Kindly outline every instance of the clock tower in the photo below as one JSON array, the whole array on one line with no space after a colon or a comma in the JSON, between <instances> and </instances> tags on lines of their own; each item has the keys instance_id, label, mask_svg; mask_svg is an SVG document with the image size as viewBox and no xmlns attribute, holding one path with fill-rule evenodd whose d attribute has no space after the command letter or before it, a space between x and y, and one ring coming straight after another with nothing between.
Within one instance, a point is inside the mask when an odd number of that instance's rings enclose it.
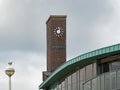
<instances>
[{"instance_id":1,"label":"clock tower","mask_svg":"<svg viewBox=\"0 0 120 90\"><path fill-rule=\"evenodd\" d=\"M47 72L52 72L58 67L66 61L66 16L62 15L51 15L47 21L46 23L47 33Z\"/></svg>"}]
</instances>

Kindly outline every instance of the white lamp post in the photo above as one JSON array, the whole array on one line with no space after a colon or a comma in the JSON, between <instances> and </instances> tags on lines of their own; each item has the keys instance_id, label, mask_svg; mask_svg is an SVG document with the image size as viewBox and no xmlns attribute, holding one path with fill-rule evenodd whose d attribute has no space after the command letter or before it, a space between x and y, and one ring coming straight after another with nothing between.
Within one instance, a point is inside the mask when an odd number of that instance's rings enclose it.
<instances>
[{"instance_id":1,"label":"white lamp post","mask_svg":"<svg viewBox=\"0 0 120 90\"><path fill-rule=\"evenodd\" d=\"M6 75L10 76L9 77L9 90L11 90L11 77L15 72L14 68L11 67L12 63L13 62L9 62L8 64L9 66L5 71Z\"/></svg>"}]
</instances>

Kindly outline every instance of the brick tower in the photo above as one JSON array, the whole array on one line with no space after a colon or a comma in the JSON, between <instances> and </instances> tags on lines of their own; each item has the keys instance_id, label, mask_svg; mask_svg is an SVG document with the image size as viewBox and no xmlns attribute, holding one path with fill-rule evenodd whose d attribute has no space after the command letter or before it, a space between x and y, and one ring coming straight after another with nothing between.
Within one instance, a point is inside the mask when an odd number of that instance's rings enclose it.
<instances>
[{"instance_id":1,"label":"brick tower","mask_svg":"<svg viewBox=\"0 0 120 90\"><path fill-rule=\"evenodd\" d=\"M47 70L48 72L52 72L58 67L66 61L66 16L62 15L51 15L47 21L46 23L47 31Z\"/></svg>"}]
</instances>

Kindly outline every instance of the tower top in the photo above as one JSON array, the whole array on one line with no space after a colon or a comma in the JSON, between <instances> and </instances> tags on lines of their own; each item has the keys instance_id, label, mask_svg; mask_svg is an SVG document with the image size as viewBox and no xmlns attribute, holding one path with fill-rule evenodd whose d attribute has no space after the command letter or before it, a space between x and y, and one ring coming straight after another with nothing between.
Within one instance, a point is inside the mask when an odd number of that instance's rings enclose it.
<instances>
[{"instance_id":1,"label":"tower top","mask_svg":"<svg viewBox=\"0 0 120 90\"><path fill-rule=\"evenodd\" d=\"M50 16L46 22L46 25L48 23L51 18L66 18L68 16L64 15L50 15Z\"/></svg>"}]
</instances>

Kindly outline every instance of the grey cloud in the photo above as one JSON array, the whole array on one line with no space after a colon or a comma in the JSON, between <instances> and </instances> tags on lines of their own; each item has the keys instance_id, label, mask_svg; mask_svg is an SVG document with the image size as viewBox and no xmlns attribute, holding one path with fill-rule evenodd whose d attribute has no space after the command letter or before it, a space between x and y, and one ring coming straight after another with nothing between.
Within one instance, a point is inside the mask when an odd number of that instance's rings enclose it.
<instances>
[{"instance_id":1,"label":"grey cloud","mask_svg":"<svg viewBox=\"0 0 120 90\"><path fill-rule=\"evenodd\" d=\"M5 68L6 62L12 59L14 60L16 66L15 67L17 71L16 74L13 85L15 84L14 89L21 87L20 89L25 90L30 89L28 90L38 89L39 81L42 82L41 77L42 79L41 72L46 69L45 68L46 64L46 55L45 51L46 47L46 27L45 23L49 16L50 15L58 14L62 14L67 15L67 60L76 56L81 54L101 47L106 46L120 42L119 37L119 20L119 16L120 14L116 11L115 13L114 7L113 0L73 0L75 1L69 0L70 1L64 0L18 0L11 0L13 1L7 0L3 0L3 4L0 4L0 37L0 57L1 61L0 66L3 73ZM0 80L1 84L5 88L1 87L0 86L0 90L5 90L6 88L6 80L7 80L4 74L0 72L0 76L4 77ZM23 78L17 78L19 77L25 77L28 82L23 83ZM25 83L29 83L28 86L24 87ZM37 82L31 82L35 80ZM30 52L32 54L27 54ZM30 74L29 76L26 74ZM117 17L115 16L118 15ZM23 68L26 67L25 69Z\"/></svg>"},{"instance_id":2,"label":"grey cloud","mask_svg":"<svg viewBox=\"0 0 120 90\"><path fill-rule=\"evenodd\" d=\"M27 51L25 50L39 51L43 51L44 45L43 46L44 40L44 33L41 29L40 24L40 16L38 12L39 12L35 4L32 3L32 0L31 2L23 1L15 1L15 0L11 2L7 1L9 2L5 9L6 9L6 13L5 14L7 18L6 22L4 24L0 25L0 41L1 45L0 50L15 50L20 50Z\"/></svg>"},{"instance_id":3,"label":"grey cloud","mask_svg":"<svg viewBox=\"0 0 120 90\"><path fill-rule=\"evenodd\" d=\"M75 0L76 5L73 5L73 2L69 3L68 6L69 7L71 12L75 12L73 14L68 16L68 29L67 27L68 33L67 31L68 40L67 44L68 50L67 48L68 54L68 58L71 58L77 55L79 55L86 52L99 48L106 45L103 42L107 42L106 43L110 40L107 40L106 36L102 36L106 34L107 35L109 34L105 32L107 30L101 30L106 26L108 26L111 21L111 18L113 18L114 12L114 7L111 1L105 0L107 1L101 0L83 0L85 1L79 0Z\"/></svg>"}]
</instances>

